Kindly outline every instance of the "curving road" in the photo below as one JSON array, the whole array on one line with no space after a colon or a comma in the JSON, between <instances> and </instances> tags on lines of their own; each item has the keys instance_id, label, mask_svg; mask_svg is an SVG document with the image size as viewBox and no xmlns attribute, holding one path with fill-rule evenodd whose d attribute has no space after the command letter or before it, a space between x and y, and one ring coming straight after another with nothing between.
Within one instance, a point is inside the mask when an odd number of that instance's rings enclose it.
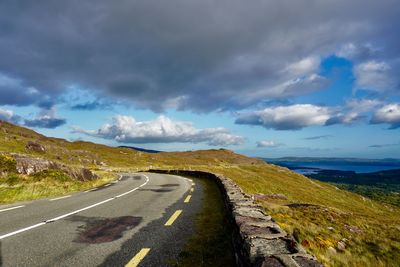
<instances>
[{"instance_id":1,"label":"curving road","mask_svg":"<svg viewBox=\"0 0 400 267\"><path fill-rule=\"evenodd\" d=\"M123 174L119 180L93 190L50 199L44 199L28 202L0 206L0 266L167 266L175 260L186 242L193 234L193 216L201 209L202 187L185 178L171 175L147 173L139 174Z\"/></svg>"}]
</instances>

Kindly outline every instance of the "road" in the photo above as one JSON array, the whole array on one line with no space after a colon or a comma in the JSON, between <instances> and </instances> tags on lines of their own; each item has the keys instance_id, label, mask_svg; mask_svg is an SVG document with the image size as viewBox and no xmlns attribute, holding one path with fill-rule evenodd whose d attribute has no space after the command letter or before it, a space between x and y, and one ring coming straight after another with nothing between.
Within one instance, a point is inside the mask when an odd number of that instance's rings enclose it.
<instances>
[{"instance_id":1,"label":"road","mask_svg":"<svg viewBox=\"0 0 400 267\"><path fill-rule=\"evenodd\" d=\"M171 175L148 173L124 174L119 180L91 191L80 192L60 197L0 206L0 266L165 266L174 262L185 243L194 234L193 217L201 208L202 189L201 185L182 177Z\"/></svg>"}]
</instances>

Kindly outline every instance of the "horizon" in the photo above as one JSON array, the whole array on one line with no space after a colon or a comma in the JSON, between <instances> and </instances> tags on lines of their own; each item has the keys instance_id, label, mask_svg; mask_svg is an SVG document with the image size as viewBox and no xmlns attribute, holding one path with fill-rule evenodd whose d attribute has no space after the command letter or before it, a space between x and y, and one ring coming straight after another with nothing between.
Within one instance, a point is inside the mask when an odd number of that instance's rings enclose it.
<instances>
[{"instance_id":1,"label":"horizon","mask_svg":"<svg viewBox=\"0 0 400 267\"><path fill-rule=\"evenodd\" d=\"M84 5L78 2L70 1L55 4L49 1L38 4L26 2L3 1L0 6L0 119L32 129L47 136L62 138L69 140L83 140L113 146L137 146L152 150L175 151L225 148L247 156L270 158L293 157L326 157L372 159L400 158L400 49L400 38L394 34L400 22L400 6L393 0L362 0L313 3L303 0L285 4L280 1L234 2L193 1L151 2L142 0L131 2L86 1Z\"/></svg>"}]
</instances>

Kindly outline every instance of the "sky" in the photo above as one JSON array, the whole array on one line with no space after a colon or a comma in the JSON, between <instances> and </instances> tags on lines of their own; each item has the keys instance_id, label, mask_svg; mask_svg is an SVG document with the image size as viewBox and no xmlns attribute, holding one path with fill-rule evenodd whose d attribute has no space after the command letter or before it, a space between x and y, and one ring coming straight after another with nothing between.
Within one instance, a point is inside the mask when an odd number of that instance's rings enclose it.
<instances>
[{"instance_id":1,"label":"sky","mask_svg":"<svg viewBox=\"0 0 400 267\"><path fill-rule=\"evenodd\" d=\"M168 1L144 0L31 1L15 0L2 0L0 4L0 119L31 128L41 133L70 140L86 140L113 146L126 145L166 151L179 151L216 148L224 148L248 155L268 158L291 156L383 158L400 158L400 6L397 0L256 0L252 1L232 0L172 0Z\"/></svg>"}]
</instances>

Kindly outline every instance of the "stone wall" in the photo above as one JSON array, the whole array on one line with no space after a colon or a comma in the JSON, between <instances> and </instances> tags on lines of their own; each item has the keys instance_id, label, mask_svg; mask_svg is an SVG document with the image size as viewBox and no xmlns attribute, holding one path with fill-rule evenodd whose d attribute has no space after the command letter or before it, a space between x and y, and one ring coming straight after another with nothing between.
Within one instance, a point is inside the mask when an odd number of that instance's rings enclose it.
<instances>
[{"instance_id":1,"label":"stone wall","mask_svg":"<svg viewBox=\"0 0 400 267\"><path fill-rule=\"evenodd\" d=\"M229 221L233 226L233 242L238 266L243 267L265 267L269 266L274 267L313 267L322 266L315 257L309 254L288 234L268 215L264 212L263 208L256 204L252 198L241 190L242 189L230 179L220 175L199 171L173 170L151 170L152 172L176 174L179 175L188 175L196 177L210 178L217 182L224 197L226 206L230 215Z\"/></svg>"}]
</instances>

